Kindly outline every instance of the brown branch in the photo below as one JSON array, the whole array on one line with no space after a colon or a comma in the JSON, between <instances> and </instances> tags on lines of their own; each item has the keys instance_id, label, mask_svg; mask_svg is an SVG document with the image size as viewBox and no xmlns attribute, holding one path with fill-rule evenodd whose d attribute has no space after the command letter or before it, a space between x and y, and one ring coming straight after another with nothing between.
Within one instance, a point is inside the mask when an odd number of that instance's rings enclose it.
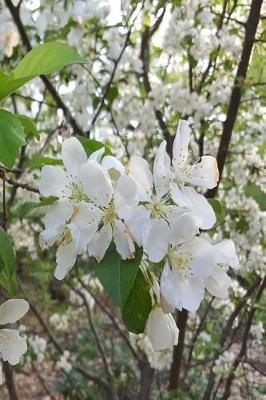
<instances>
[{"instance_id":1,"label":"brown branch","mask_svg":"<svg viewBox=\"0 0 266 400\"><path fill-rule=\"evenodd\" d=\"M183 354L185 342L185 335L188 315L188 311L184 309L177 312L177 326L179 330L179 335L178 344L174 348L173 353L173 357L170 372L169 390L175 390L178 388L180 379L181 367L183 358Z\"/></svg>"},{"instance_id":2,"label":"brown branch","mask_svg":"<svg viewBox=\"0 0 266 400\"><path fill-rule=\"evenodd\" d=\"M63 101L59 94L54 87L47 77L42 75L40 77L44 84L46 88L49 92L56 103L57 107L61 108L66 119L71 126L75 134L78 134L84 136L85 134L66 105ZM30 41L19 14L19 9L13 5L12 0L5 0L5 3L10 12L19 32L20 36L25 47L29 52L32 48Z\"/></svg>"},{"instance_id":3,"label":"brown branch","mask_svg":"<svg viewBox=\"0 0 266 400\"><path fill-rule=\"evenodd\" d=\"M228 108L227 112L227 116L223 126L223 130L217 155L217 161L221 179L225 163L227 157L232 134L237 117L239 107L242 94L242 85L246 77L253 46L255 39L257 27L260 19L260 13L262 4L262 0L253 0L251 4L250 10L245 29L245 35L240 62L239 62ZM213 189L208 190L207 197L214 197L216 194L218 189L218 185Z\"/></svg>"},{"instance_id":4,"label":"brown branch","mask_svg":"<svg viewBox=\"0 0 266 400\"><path fill-rule=\"evenodd\" d=\"M39 190L36 188L26 183L23 183L11 178L8 178L7 176L6 181L7 183L14 186L18 188L21 188L29 191L35 193L39 193Z\"/></svg>"},{"instance_id":5,"label":"brown branch","mask_svg":"<svg viewBox=\"0 0 266 400\"><path fill-rule=\"evenodd\" d=\"M221 399L221 400L225 400L229 399L231 391L231 387L234 379L235 377L235 373L240 363L242 358L246 355L248 338L249 338L249 334L254 316L257 308L256 307L257 304L260 300L264 290L266 286L266 277L264 277L264 279L259 289L257 294L252 308L249 314L246 324L243 336L243 338L240 350L234 362L229 375L226 382L225 387L224 393Z\"/></svg>"}]
</instances>

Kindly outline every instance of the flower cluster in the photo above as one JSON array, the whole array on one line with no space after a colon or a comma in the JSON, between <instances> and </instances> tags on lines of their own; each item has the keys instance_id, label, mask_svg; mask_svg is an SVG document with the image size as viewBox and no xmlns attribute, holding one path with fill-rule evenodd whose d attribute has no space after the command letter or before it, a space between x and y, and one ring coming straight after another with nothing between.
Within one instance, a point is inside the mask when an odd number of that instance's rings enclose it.
<instances>
[{"instance_id":1,"label":"flower cluster","mask_svg":"<svg viewBox=\"0 0 266 400\"><path fill-rule=\"evenodd\" d=\"M27 343L25 338L19 335L19 331L15 329L5 328L0 328L0 351L3 361L8 361L12 365L18 364L21 357L27 350ZM22 299L10 299L0 305L0 325L13 324L16 322L26 314L29 308L28 302ZM2 384L2 372L0 368L0 384Z\"/></svg>"},{"instance_id":2,"label":"flower cluster","mask_svg":"<svg viewBox=\"0 0 266 400\"><path fill-rule=\"evenodd\" d=\"M40 235L40 243L44 248L57 244L55 278L62 280L74 265L78 255L88 255L100 263L113 240L121 259L131 259L135 257L136 248L142 246L144 253L143 260L151 273L154 265L159 265L160 274L154 275L152 287L154 302L154 306L147 323L146 332L155 350L167 348L177 342L178 332L170 312L176 308L196 311L204 297L205 287L212 295L222 298L227 298L230 279L226 272L227 267L238 268L239 264L232 240L226 240L214 245L200 235L201 230L211 229L216 220L215 213L206 198L195 190L194 185L204 189L210 189L216 186L219 174L215 158L211 156L204 156L194 164L190 164L188 151L191 130L187 121L180 120L173 146L173 156L171 160L166 150L166 141L162 142L155 157L152 172L147 161L140 156L132 156L126 168L117 158L105 154L105 148L96 151L88 157L81 143L75 138L66 139L62 146L62 157L64 166L44 166L41 172L39 189L42 196L55 196L57 200L49 207L43 220L45 228Z\"/></svg>"}]
</instances>

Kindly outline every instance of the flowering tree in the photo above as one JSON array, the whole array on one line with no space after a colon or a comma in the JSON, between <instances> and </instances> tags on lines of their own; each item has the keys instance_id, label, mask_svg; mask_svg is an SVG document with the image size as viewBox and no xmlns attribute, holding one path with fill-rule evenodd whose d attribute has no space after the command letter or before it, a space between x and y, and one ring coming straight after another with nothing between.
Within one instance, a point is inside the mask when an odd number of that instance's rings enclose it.
<instances>
[{"instance_id":1,"label":"flowering tree","mask_svg":"<svg viewBox=\"0 0 266 400\"><path fill-rule=\"evenodd\" d=\"M265 189L263 173L265 149L265 117L262 111L265 106L265 36L262 0L240 1L167 1L161 0L133 1L27 1L0 0L0 102L0 163L2 208L0 238L0 283L3 302L0 307L0 325L12 324L25 315L25 324L17 329L0 329L0 348L6 389L11 400L21 399L24 390L19 377L28 373L51 399L58 393L68 399L153 399L170 398L194 399L263 398L261 378L265 372L265 363L262 358L265 257ZM17 377L11 366L20 363Z\"/></svg>"}]
</instances>

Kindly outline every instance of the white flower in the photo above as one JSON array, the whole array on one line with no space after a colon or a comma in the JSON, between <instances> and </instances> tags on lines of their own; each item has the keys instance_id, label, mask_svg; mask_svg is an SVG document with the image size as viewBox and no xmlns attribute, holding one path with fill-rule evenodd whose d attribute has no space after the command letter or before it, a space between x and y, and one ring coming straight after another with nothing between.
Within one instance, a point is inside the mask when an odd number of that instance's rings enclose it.
<instances>
[{"instance_id":1,"label":"white flower","mask_svg":"<svg viewBox=\"0 0 266 400\"><path fill-rule=\"evenodd\" d=\"M194 185L210 189L216 186L218 181L219 175L216 159L211 156L202 156L200 161L192 165L188 164L188 147L190 139L190 128L187 121L180 120L173 146L173 156L171 172L170 171L170 159L166 152L166 145L164 141L157 152L159 153L163 150L164 154L161 169L158 170L161 175L161 179L164 179L165 186L169 185L171 196L174 201L180 206L191 210L201 218L200 227L203 229L210 229L214 224L216 219L214 211L204 196L196 192L193 188L184 185L189 184Z\"/></svg>"},{"instance_id":2,"label":"white flower","mask_svg":"<svg viewBox=\"0 0 266 400\"><path fill-rule=\"evenodd\" d=\"M137 238L138 242L143 245L144 249L150 260L155 262L160 261L165 254L168 246L169 222L174 218L178 216L182 210L177 206L169 204L167 193L170 189L168 184L170 171L170 158L168 163L167 155L164 151L164 147L162 146L155 157L152 175L147 161L138 156L133 156L130 160L128 168L129 175L133 178L136 183L138 191L138 198L142 205L137 207L128 223Z\"/></svg>"},{"instance_id":3,"label":"white flower","mask_svg":"<svg viewBox=\"0 0 266 400\"><path fill-rule=\"evenodd\" d=\"M15 329L6 329L0 328L0 352L2 356L3 361L8 361L12 365L16 365L19 361L21 356L26 352L27 348L27 343L25 338L19 336L19 331ZM13 324L21 318L28 312L29 306L28 302L22 299L10 299L0 305L0 325Z\"/></svg>"},{"instance_id":4,"label":"white flower","mask_svg":"<svg viewBox=\"0 0 266 400\"><path fill-rule=\"evenodd\" d=\"M113 238L118 252L123 259L132 258L134 257L135 248L133 236L126 222L131 217L132 211L137 206L137 187L133 180L128 176L118 174L119 178L113 184L107 171L112 170L117 171L117 164L114 165L113 159L104 157L102 163L106 162L106 167L98 162L97 159L89 159L86 164L82 166L80 174L81 179L86 195L95 203L95 210L88 213L87 220L91 222L96 222L98 228L88 246L89 255L95 258L99 262L104 256Z\"/></svg>"},{"instance_id":5,"label":"white flower","mask_svg":"<svg viewBox=\"0 0 266 400\"><path fill-rule=\"evenodd\" d=\"M160 306L156 306L150 313L148 320L147 319L146 332L147 336L152 345L153 349L156 351L170 349L177 344L178 340L179 331L174 320L173 316L170 314L165 314Z\"/></svg>"},{"instance_id":6,"label":"white flower","mask_svg":"<svg viewBox=\"0 0 266 400\"><path fill-rule=\"evenodd\" d=\"M228 298L228 290L231 284L231 280L225 271L225 267L229 266L235 269L239 269L239 261L236 252L234 243L230 240L225 240L213 246L214 250L214 257L215 265L212 274L204 279L206 288L212 295L220 298L224 299Z\"/></svg>"},{"instance_id":7,"label":"white flower","mask_svg":"<svg viewBox=\"0 0 266 400\"><path fill-rule=\"evenodd\" d=\"M215 262L213 246L205 240L199 237L194 237L194 228L193 223L189 226L184 218L184 225L180 225L179 220L173 229L170 239L171 246L168 251L168 254L161 277L160 288L161 286L161 294L168 304L174 306L178 309L184 308L190 311L196 311L204 297L204 279L212 274ZM182 226L187 227L184 235Z\"/></svg>"}]
</instances>

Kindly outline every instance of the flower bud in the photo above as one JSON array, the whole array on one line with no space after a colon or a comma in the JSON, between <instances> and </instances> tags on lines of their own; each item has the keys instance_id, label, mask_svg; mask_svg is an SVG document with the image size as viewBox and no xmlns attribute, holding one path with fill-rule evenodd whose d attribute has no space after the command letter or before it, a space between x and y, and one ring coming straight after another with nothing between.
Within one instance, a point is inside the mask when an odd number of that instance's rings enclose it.
<instances>
[{"instance_id":1,"label":"flower bud","mask_svg":"<svg viewBox=\"0 0 266 400\"><path fill-rule=\"evenodd\" d=\"M161 307L157 306L151 312L148 319L146 327L146 332L147 336L151 343L154 350L157 351L168 349L170 349L177 344L178 340L179 331L175 323L173 316L170 314L164 314L164 313Z\"/></svg>"}]
</instances>

